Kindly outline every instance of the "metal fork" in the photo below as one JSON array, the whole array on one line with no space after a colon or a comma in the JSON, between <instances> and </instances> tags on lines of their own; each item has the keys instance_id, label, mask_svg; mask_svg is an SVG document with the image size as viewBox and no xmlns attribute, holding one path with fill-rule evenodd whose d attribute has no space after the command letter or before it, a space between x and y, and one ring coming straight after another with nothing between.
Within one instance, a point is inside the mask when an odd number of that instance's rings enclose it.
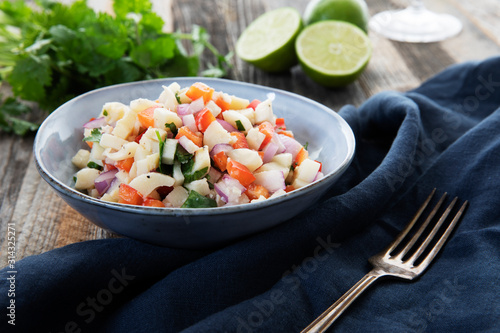
<instances>
[{"instance_id":1,"label":"metal fork","mask_svg":"<svg viewBox=\"0 0 500 333\"><path fill-rule=\"evenodd\" d=\"M408 235L428 205L437 190L434 189L412 219L387 249L369 259L374 268L323 313L302 331L302 333L317 332L324 332L347 308L351 303L377 279L384 276L391 276L411 280L421 275L441 249L462 215L468 203L466 200L454 215L452 220L430 250L425 252L428 246L433 240L454 207L458 199L456 196L442 214L437 222L427 236L417 244L422 235L446 199L447 193L443 195L427 217L419 229L412 235Z\"/></svg>"}]
</instances>

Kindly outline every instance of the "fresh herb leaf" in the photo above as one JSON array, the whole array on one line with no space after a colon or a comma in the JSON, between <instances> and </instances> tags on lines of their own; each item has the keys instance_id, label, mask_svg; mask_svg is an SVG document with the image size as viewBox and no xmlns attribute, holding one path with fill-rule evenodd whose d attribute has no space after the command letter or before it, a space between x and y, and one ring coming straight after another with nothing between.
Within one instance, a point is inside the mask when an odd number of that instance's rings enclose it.
<instances>
[{"instance_id":1,"label":"fresh herb leaf","mask_svg":"<svg viewBox=\"0 0 500 333\"><path fill-rule=\"evenodd\" d=\"M169 129L174 136L177 134L177 129L176 125L172 122L171 123L167 123L166 122L165 127Z\"/></svg>"},{"instance_id":2,"label":"fresh herb leaf","mask_svg":"<svg viewBox=\"0 0 500 333\"><path fill-rule=\"evenodd\" d=\"M164 173L162 169L162 164L161 160L162 160L163 153L165 142L166 141L162 140L161 136L159 132L160 131L156 131L156 135L158 139L159 143L159 160L160 158L159 165L159 171L160 173Z\"/></svg>"},{"instance_id":3,"label":"fresh herb leaf","mask_svg":"<svg viewBox=\"0 0 500 333\"><path fill-rule=\"evenodd\" d=\"M179 95L177 91L175 94L175 97L178 103L181 104L181 100Z\"/></svg>"},{"instance_id":4,"label":"fresh herb leaf","mask_svg":"<svg viewBox=\"0 0 500 333\"><path fill-rule=\"evenodd\" d=\"M103 114L104 116L108 116L108 112L105 110L104 109Z\"/></svg>"},{"instance_id":5,"label":"fresh herb leaf","mask_svg":"<svg viewBox=\"0 0 500 333\"><path fill-rule=\"evenodd\" d=\"M26 105L21 103L16 99L12 97L7 97L0 105L0 129L6 132L13 132L18 135L24 135L30 131L35 131L38 129L39 125L19 117L31 112L31 108Z\"/></svg>"},{"instance_id":6,"label":"fresh herb leaf","mask_svg":"<svg viewBox=\"0 0 500 333\"><path fill-rule=\"evenodd\" d=\"M306 142L303 146L306 151L308 148L308 144L310 143Z\"/></svg>"},{"instance_id":7,"label":"fresh herb leaf","mask_svg":"<svg viewBox=\"0 0 500 333\"><path fill-rule=\"evenodd\" d=\"M185 180L184 178L184 183L189 183L193 181L198 180L204 177L208 171L208 167L205 167L205 168L198 170L194 171L194 172L191 170L187 172L183 173Z\"/></svg>"},{"instance_id":8,"label":"fresh herb leaf","mask_svg":"<svg viewBox=\"0 0 500 333\"><path fill-rule=\"evenodd\" d=\"M206 208L217 207L217 203L214 199L208 198L202 195L195 191L191 190L189 193L188 197L181 207L182 208Z\"/></svg>"},{"instance_id":9,"label":"fresh herb leaf","mask_svg":"<svg viewBox=\"0 0 500 333\"><path fill-rule=\"evenodd\" d=\"M179 144L178 143L177 148L175 154L175 159L179 161L182 165L183 164L189 163L192 160L193 156L193 155L188 152Z\"/></svg>"},{"instance_id":10,"label":"fresh herb leaf","mask_svg":"<svg viewBox=\"0 0 500 333\"><path fill-rule=\"evenodd\" d=\"M245 128L240 120L236 120L235 122L238 130L241 131L245 131Z\"/></svg>"},{"instance_id":11,"label":"fresh herb leaf","mask_svg":"<svg viewBox=\"0 0 500 333\"><path fill-rule=\"evenodd\" d=\"M103 169L103 167L96 163L92 161L89 161L87 165L88 168L91 168L96 169L102 171Z\"/></svg>"},{"instance_id":12,"label":"fresh herb leaf","mask_svg":"<svg viewBox=\"0 0 500 333\"><path fill-rule=\"evenodd\" d=\"M90 136L86 137L83 138L83 141L86 142L95 142L99 143L101 139L102 135L102 133L97 128L93 128L95 129L92 129Z\"/></svg>"}]
</instances>

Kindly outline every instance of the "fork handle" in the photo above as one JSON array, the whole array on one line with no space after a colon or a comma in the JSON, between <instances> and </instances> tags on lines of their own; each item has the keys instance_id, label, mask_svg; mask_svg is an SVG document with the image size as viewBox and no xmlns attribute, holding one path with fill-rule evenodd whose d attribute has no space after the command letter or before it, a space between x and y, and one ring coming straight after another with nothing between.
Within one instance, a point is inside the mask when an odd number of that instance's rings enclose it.
<instances>
[{"instance_id":1,"label":"fork handle","mask_svg":"<svg viewBox=\"0 0 500 333\"><path fill-rule=\"evenodd\" d=\"M316 333L323 332L330 327L330 326L347 308L353 301L375 281L383 275L374 270L373 270L367 274L352 287L341 297L310 324L300 332L303 333Z\"/></svg>"}]
</instances>

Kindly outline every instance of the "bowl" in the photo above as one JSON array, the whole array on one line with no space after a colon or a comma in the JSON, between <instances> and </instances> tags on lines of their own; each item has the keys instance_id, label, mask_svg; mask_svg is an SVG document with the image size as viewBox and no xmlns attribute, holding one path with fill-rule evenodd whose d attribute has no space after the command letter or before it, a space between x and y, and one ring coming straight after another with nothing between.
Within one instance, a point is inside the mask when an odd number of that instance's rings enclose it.
<instances>
[{"instance_id":1,"label":"bowl","mask_svg":"<svg viewBox=\"0 0 500 333\"><path fill-rule=\"evenodd\" d=\"M191 77L151 80L115 85L88 92L65 103L48 116L38 130L34 144L34 156L37 168L41 176L57 193L64 201L90 221L103 228L123 236L162 246L195 249L216 247L277 225L290 219L313 204L339 179L351 162L355 149L355 140L351 129L342 117L324 105L293 93L258 85L223 79ZM162 208L135 206L101 201L80 192L71 187L72 179L77 170L70 160L78 150L85 147L83 141L83 124L98 114L106 102L117 101L127 104L132 100L139 98L157 99L162 90L162 86L176 82L185 87L201 81L217 90L251 100L255 99L266 100L268 93L274 93L273 111L279 117L285 117L288 129L293 131L297 141L307 143L310 158L321 161L324 178L287 194L260 202L241 205L212 208Z\"/></svg>"}]
</instances>

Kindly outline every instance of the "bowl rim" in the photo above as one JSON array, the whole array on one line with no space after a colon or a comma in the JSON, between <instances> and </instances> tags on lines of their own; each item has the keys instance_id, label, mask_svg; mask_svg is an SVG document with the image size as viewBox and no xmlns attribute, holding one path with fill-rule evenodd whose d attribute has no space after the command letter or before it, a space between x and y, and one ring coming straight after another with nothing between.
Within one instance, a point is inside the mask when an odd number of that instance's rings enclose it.
<instances>
[{"instance_id":1,"label":"bowl rim","mask_svg":"<svg viewBox=\"0 0 500 333\"><path fill-rule=\"evenodd\" d=\"M167 216L212 216L250 210L258 210L282 202L288 201L305 194L320 186L332 186L327 184L330 178L344 172L353 160L356 144L354 133L346 121L336 112L324 105L311 99L295 93L280 89L252 83L222 78L195 77L173 77L130 82L112 85L92 90L75 97L56 108L42 123L37 132L33 146L33 152L36 167L42 178L58 191L76 200L82 200L105 208L129 213ZM58 112L68 104L73 103L94 93L126 87L132 87L136 85L153 84L160 82L182 82L185 81L199 81L209 84L209 82L218 82L263 90L268 90L267 93L278 93L287 97L298 99L314 105L333 116L338 121L340 129L345 138L347 146L347 154L336 169L331 171L318 180L305 186L277 197L258 202L236 205L208 208L184 208L162 207L151 207L137 206L104 201L89 196L67 185L51 175L42 162L40 154L41 150L40 141L44 129L51 118L57 117Z\"/></svg>"}]
</instances>

